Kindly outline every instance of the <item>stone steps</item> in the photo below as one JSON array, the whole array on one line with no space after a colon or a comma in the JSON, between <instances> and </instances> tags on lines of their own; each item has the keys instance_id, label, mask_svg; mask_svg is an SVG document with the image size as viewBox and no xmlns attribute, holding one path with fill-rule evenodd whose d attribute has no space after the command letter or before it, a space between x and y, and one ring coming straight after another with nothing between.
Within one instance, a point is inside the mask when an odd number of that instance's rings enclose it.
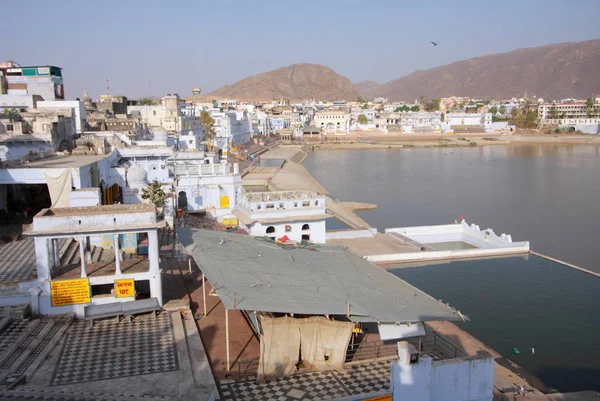
<instances>
[{"instance_id":1,"label":"stone steps","mask_svg":"<svg viewBox=\"0 0 600 401\"><path fill-rule=\"evenodd\" d=\"M9 390L18 384L26 382L28 378L32 376L51 351L61 339L73 320L73 315L65 315L67 316L38 319L29 322L26 328L20 334L11 346L4 350L0 358L0 390Z\"/></svg>"}]
</instances>

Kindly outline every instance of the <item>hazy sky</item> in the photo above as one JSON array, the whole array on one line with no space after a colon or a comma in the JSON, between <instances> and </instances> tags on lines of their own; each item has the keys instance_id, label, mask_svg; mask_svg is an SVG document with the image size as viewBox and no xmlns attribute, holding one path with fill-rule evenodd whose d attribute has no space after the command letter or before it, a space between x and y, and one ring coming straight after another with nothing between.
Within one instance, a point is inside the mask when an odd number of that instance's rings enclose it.
<instances>
[{"instance_id":1,"label":"hazy sky","mask_svg":"<svg viewBox=\"0 0 600 401\"><path fill-rule=\"evenodd\" d=\"M122 94L131 98L176 92L187 97L194 85L200 86L205 93L248 76L296 63L306 62L326 65L355 82L366 80L387 81L414 71L482 55L547 44L600 38L600 0L527 0L511 1L429 0L355 1L351 0L243 1L114 0L96 1L6 1L0 7L3 17L0 26L0 60L12 60L24 65L55 65L63 68L66 96L70 98L80 97L85 87L94 98L106 92L106 78L110 79L110 94ZM434 48L429 41L440 42Z\"/></svg>"}]
</instances>

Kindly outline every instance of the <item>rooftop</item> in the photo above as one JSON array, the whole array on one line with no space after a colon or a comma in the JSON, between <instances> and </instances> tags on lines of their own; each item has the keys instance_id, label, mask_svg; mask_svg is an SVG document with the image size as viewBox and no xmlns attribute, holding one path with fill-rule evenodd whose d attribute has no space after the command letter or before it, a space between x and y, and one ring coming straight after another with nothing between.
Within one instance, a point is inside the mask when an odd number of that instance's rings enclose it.
<instances>
[{"instance_id":1,"label":"rooftop","mask_svg":"<svg viewBox=\"0 0 600 401\"><path fill-rule=\"evenodd\" d=\"M155 211L155 205L150 203L142 203L138 204L120 204L96 206L74 207L44 209L35 216L36 219L40 218L73 216L97 214L97 215L104 214L119 214L142 213L152 212Z\"/></svg>"},{"instance_id":2,"label":"rooftop","mask_svg":"<svg viewBox=\"0 0 600 401\"><path fill-rule=\"evenodd\" d=\"M77 168L89 165L101 161L110 155L56 155L54 156L48 157L29 162L30 163L17 165L7 168Z\"/></svg>"},{"instance_id":3,"label":"rooftop","mask_svg":"<svg viewBox=\"0 0 600 401\"><path fill-rule=\"evenodd\" d=\"M260 237L185 228L181 228L176 232L181 242L213 285L226 309L317 315L345 315L356 321L391 322L412 322L438 320L461 320L458 312L389 273L341 247L323 245L287 250L276 244L261 241Z\"/></svg>"}]
</instances>

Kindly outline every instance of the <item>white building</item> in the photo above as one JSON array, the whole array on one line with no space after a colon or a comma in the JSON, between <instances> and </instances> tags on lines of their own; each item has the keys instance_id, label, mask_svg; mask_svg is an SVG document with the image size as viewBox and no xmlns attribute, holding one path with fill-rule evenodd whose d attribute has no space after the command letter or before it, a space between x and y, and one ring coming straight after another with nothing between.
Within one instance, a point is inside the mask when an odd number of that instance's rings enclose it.
<instances>
[{"instance_id":1,"label":"white building","mask_svg":"<svg viewBox=\"0 0 600 401\"><path fill-rule=\"evenodd\" d=\"M67 109L67 108L72 110L72 118L75 125L75 132L79 134L85 131L86 121L86 113L83 101L74 100L76 101L56 100L54 101L41 101L37 103L36 107L40 109Z\"/></svg>"},{"instance_id":2,"label":"white building","mask_svg":"<svg viewBox=\"0 0 600 401\"><path fill-rule=\"evenodd\" d=\"M326 110L316 112L314 118L314 126L321 128L324 135L333 136L349 135L350 123L350 115L348 112L339 110Z\"/></svg>"},{"instance_id":3,"label":"white building","mask_svg":"<svg viewBox=\"0 0 600 401\"><path fill-rule=\"evenodd\" d=\"M555 124L557 120L580 120L600 117L600 95L594 95L594 102L591 109L588 109L586 102L544 103L538 105L538 116L541 120L542 124Z\"/></svg>"},{"instance_id":4,"label":"white building","mask_svg":"<svg viewBox=\"0 0 600 401\"><path fill-rule=\"evenodd\" d=\"M47 101L64 99L64 89L62 73L62 68L54 66L21 66L15 63L9 62L0 62L0 94L5 95L17 95L24 96L39 95L42 99Z\"/></svg>"},{"instance_id":5,"label":"white building","mask_svg":"<svg viewBox=\"0 0 600 401\"><path fill-rule=\"evenodd\" d=\"M326 212L326 204L325 197L315 193L304 191L281 191L279 192L265 192L243 193L239 195L238 208L232 213L239 219L240 227L247 229L250 235L259 236L265 236L276 239L286 236L291 240L297 242L304 240L316 243L326 243L326 231L325 220L331 216Z\"/></svg>"},{"instance_id":6,"label":"white building","mask_svg":"<svg viewBox=\"0 0 600 401\"><path fill-rule=\"evenodd\" d=\"M445 124L452 126L478 126L484 128L491 126L492 122L492 113L447 113L445 116Z\"/></svg>"},{"instance_id":7,"label":"white building","mask_svg":"<svg viewBox=\"0 0 600 401\"><path fill-rule=\"evenodd\" d=\"M393 112L385 116L384 117L388 126L393 125L399 125L403 132L407 133L422 132L440 132L441 120L441 114L438 110L434 112Z\"/></svg>"},{"instance_id":8,"label":"white building","mask_svg":"<svg viewBox=\"0 0 600 401\"><path fill-rule=\"evenodd\" d=\"M184 114L181 109L186 107L180 101L179 97L176 93L175 95L168 95L162 98L160 105L139 105L127 107L127 113L138 119L148 128L164 128L167 132L175 134L187 134L191 131L196 136L200 139L202 138L202 128L199 116L191 115L188 111Z\"/></svg>"},{"instance_id":9,"label":"white building","mask_svg":"<svg viewBox=\"0 0 600 401\"><path fill-rule=\"evenodd\" d=\"M235 144L243 144L249 142L250 138L254 132L251 117L247 111L226 111L226 112L212 111L211 115L215 122L213 128L215 132L214 142L215 146L225 158L228 154L229 148Z\"/></svg>"},{"instance_id":10,"label":"white building","mask_svg":"<svg viewBox=\"0 0 600 401\"><path fill-rule=\"evenodd\" d=\"M33 238L35 249L35 268L32 275L13 282L3 282L0 300L2 305L30 304L33 314L52 315L74 313L77 318L85 318L85 306L136 301L138 295L145 294L156 299L162 306L162 288L159 263L159 248L157 231L162 225L157 220L155 207L151 204L137 205L114 205L44 209L35 216L31 225L23 232L24 236ZM97 243L112 261L90 262L92 248L91 242ZM78 248L77 263L65 262L64 254L69 247ZM117 283L122 280L130 284L132 291L123 296L116 292ZM24 242L28 247L33 244Z\"/></svg>"},{"instance_id":11,"label":"white building","mask_svg":"<svg viewBox=\"0 0 600 401\"><path fill-rule=\"evenodd\" d=\"M237 205L238 194L242 193L242 182L238 164L214 163L204 154L193 152L179 152L169 161L170 169L173 174L178 209L190 211L207 211L215 218L220 219L224 216L230 214Z\"/></svg>"}]
</instances>

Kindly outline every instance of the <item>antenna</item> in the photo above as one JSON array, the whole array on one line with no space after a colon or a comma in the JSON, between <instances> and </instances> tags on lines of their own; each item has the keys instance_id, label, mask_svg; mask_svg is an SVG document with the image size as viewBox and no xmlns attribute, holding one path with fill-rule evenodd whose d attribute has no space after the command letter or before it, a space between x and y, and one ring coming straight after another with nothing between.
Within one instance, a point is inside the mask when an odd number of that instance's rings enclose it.
<instances>
[{"instance_id":1,"label":"antenna","mask_svg":"<svg viewBox=\"0 0 600 401\"><path fill-rule=\"evenodd\" d=\"M110 80L108 77L106 80L106 90L107 95L110 95Z\"/></svg>"}]
</instances>

